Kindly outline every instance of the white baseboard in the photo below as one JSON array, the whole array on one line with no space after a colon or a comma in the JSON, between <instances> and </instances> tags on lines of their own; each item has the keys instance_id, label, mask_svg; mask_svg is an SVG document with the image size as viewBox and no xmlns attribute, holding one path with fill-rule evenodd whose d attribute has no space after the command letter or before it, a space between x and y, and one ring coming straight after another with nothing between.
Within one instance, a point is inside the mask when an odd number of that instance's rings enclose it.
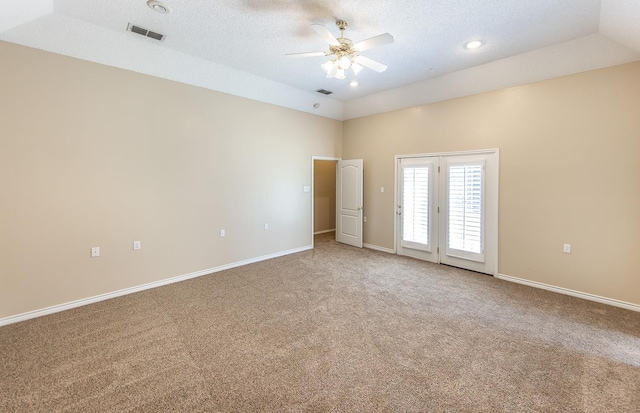
<instances>
[{"instance_id":1,"label":"white baseboard","mask_svg":"<svg viewBox=\"0 0 640 413\"><path fill-rule=\"evenodd\" d=\"M254 263L287 255L305 251L314 248L310 245L298 248L258 257L199 271L149 283L116 291L53 306L16 315L7 317L0 319L0 327L34 318L43 316L110 299L125 295L134 293L186 280Z\"/></svg>"},{"instance_id":2,"label":"white baseboard","mask_svg":"<svg viewBox=\"0 0 640 413\"><path fill-rule=\"evenodd\" d=\"M333 229L324 230L320 231L314 232L314 235L317 235L331 232L335 232L335 228Z\"/></svg>"},{"instance_id":3,"label":"white baseboard","mask_svg":"<svg viewBox=\"0 0 640 413\"><path fill-rule=\"evenodd\" d=\"M573 290L565 288L519 278L502 274L498 274L496 278L533 287L579 298L630 310L640 312L640 305L604 297L596 295Z\"/></svg>"},{"instance_id":4,"label":"white baseboard","mask_svg":"<svg viewBox=\"0 0 640 413\"><path fill-rule=\"evenodd\" d=\"M363 247L366 248L378 251L394 254L397 253L392 249L391 249L370 244L364 243L363 242Z\"/></svg>"}]
</instances>

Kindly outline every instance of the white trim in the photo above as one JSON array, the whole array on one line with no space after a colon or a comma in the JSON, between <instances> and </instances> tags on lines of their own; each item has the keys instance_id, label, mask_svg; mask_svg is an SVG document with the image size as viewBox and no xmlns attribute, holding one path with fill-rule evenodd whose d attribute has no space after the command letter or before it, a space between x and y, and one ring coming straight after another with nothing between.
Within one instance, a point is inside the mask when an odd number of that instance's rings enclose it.
<instances>
[{"instance_id":1,"label":"white trim","mask_svg":"<svg viewBox=\"0 0 640 413\"><path fill-rule=\"evenodd\" d=\"M203 276L230 269L262 261L309 250L313 248L310 244L306 246L262 256L241 261L174 277L116 291L52 306L0 319L0 327L11 324L67 310L134 293Z\"/></svg>"},{"instance_id":2,"label":"white trim","mask_svg":"<svg viewBox=\"0 0 640 413\"><path fill-rule=\"evenodd\" d=\"M587 300L609 305L626 309L633 311L640 312L640 305L613 299L569 289L555 286L534 281L527 280L503 274L498 274L496 278L541 289L546 290Z\"/></svg>"},{"instance_id":3,"label":"white trim","mask_svg":"<svg viewBox=\"0 0 640 413\"><path fill-rule=\"evenodd\" d=\"M433 157L449 156L470 155L478 154L497 153L499 150L499 148L493 148L491 149L472 150L464 151L438 152L432 153L410 154L399 155L395 155L397 165L397 158L410 158Z\"/></svg>"},{"instance_id":4,"label":"white trim","mask_svg":"<svg viewBox=\"0 0 640 413\"><path fill-rule=\"evenodd\" d=\"M374 250L392 254L394 254L397 252L393 249L387 248L374 245L365 243L363 243L363 247L366 248Z\"/></svg>"},{"instance_id":5,"label":"white trim","mask_svg":"<svg viewBox=\"0 0 640 413\"><path fill-rule=\"evenodd\" d=\"M499 197L500 191L500 152L499 147L491 150L496 152L494 152L497 159L495 166L495 170L497 183L497 189L494 195L495 208L493 208L493 217L495 224L495 234L492 235L495 237L495 248L493 248L493 258L495 265L493 276L495 277L499 275L499 237L500 231L499 226L500 220L499 209L500 201Z\"/></svg>"},{"instance_id":6,"label":"white trim","mask_svg":"<svg viewBox=\"0 0 640 413\"><path fill-rule=\"evenodd\" d=\"M336 229L334 228L335 229L331 229L320 231L314 232L314 235L325 234L323 233L335 232Z\"/></svg>"},{"instance_id":7,"label":"white trim","mask_svg":"<svg viewBox=\"0 0 640 413\"><path fill-rule=\"evenodd\" d=\"M395 155L393 168L394 172L394 190L393 207L392 211L393 215L393 247L394 253L397 253L398 248L397 241L397 233L398 229L397 224L398 219L397 214L397 203L399 198L398 177L399 161L403 157L399 155Z\"/></svg>"},{"instance_id":8,"label":"white trim","mask_svg":"<svg viewBox=\"0 0 640 413\"><path fill-rule=\"evenodd\" d=\"M329 161L337 161L342 160L342 158L334 157L316 156L312 156L312 160Z\"/></svg>"}]
</instances>

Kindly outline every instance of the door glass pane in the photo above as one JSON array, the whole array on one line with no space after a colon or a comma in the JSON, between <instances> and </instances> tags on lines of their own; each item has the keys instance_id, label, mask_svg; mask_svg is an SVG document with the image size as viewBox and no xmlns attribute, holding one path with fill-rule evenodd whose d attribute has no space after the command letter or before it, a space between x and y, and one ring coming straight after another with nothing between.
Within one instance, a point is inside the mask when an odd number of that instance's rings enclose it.
<instances>
[{"instance_id":1,"label":"door glass pane","mask_svg":"<svg viewBox=\"0 0 640 413\"><path fill-rule=\"evenodd\" d=\"M449 170L448 229L448 248L477 253L482 253L483 248L482 219L483 215L482 208L482 175L483 169L482 165L450 165Z\"/></svg>"},{"instance_id":2,"label":"door glass pane","mask_svg":"<svg viewBox=\"0 0 640 413\"><path fill-rule=\"evenodd\" d=\"M428 245L429 237L429 167L425 166L403 167L402 230L402 236L403 240Z\"/></svg>"}]
</instances>

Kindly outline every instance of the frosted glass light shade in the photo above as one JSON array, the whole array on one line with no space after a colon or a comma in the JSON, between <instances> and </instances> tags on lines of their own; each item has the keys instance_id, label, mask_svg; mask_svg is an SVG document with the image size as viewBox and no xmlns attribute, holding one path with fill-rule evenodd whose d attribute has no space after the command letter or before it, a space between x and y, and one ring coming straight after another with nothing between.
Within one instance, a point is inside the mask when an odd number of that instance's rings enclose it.
<instances>
[{"instance_id":1,"label":"frosted glass light shade","mask_svg":"<svg viewBox=\"0 0 640 413\"><path fill-rule=\"evenodd\" d=\"M351 60L347 55L343 56L337 61L338 68L344 70L348 69L351 65Z\"/></svg>"}]
</instances>

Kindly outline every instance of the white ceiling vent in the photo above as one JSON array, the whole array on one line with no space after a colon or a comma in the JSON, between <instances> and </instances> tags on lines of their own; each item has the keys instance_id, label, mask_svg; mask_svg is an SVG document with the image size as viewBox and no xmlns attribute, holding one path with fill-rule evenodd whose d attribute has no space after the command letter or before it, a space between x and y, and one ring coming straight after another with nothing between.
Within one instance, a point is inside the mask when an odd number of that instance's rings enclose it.
<instances>
[{"instance_id":1,"label":"white ceiling vent","mask_svg":"<svg viewBox=\"0 0 640 413\"><path fill-rule=\"evenodd\" d=\"M327 90L323 89L319 89L315 91L317 92L325 95L329 95L333 93L334 92Z\"/></svg>"},{"instance_id":2,"label":"white ceiling vent","mask_svg":"<svg viewBox=\"0 0 640 413\"><path fill-rule=\"evenodd\" d=\"M163 41L166 36L162 34L151 31L135 25L129 23L127 27L127 31L130 31L150 38L155 39L159 41Z\"/></svg>"}]
</instances>

